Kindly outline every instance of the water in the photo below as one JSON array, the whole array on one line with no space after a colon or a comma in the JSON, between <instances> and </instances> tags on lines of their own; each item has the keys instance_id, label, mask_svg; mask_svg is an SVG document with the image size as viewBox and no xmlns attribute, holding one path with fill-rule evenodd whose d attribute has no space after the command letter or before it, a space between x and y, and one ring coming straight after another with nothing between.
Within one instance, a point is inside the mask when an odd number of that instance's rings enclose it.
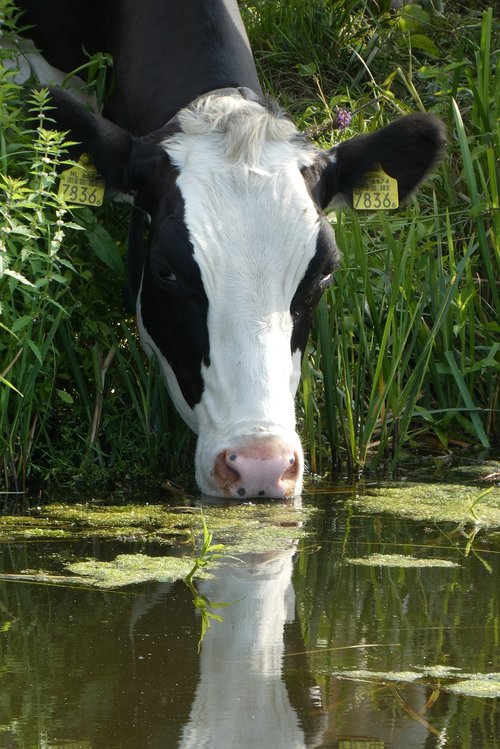
<instances>
[{"instance_id":1,"label":"water","mask_svg":"<svg viewBox=\"0 0 500 749\"><path fill-rule=\"evenodd\" d=\"M322 495L305 499L306 513L290 508L299 524L281 522L291 541L271 549L268 535L260 546L211 567L216 576L198 583L198 591L214 604L230 604L210 609L225 621L213 621L199 648L200 615L184 582L148 582L104 590L74 586L67 580L57 585L42 583L35 578L0 578L0 749L56 748L73 749L301 749L311 747L346 749L500 749L500 699L475 691L500 687L499 534L491 530L468 535L454 523L405 520L382 514L366 514L346 505L345 497ZM4 542L1 548L4 574L52 568L60 573L67 561L89 557L110 561L118 554L138 553L161 557L177 550L139 537L108 540L87 534L87 538ZM452 563L444 567L365 566L352 563L376 553ZM459 682L470 695L453 692Z\"/></svg>"}]
</instances>

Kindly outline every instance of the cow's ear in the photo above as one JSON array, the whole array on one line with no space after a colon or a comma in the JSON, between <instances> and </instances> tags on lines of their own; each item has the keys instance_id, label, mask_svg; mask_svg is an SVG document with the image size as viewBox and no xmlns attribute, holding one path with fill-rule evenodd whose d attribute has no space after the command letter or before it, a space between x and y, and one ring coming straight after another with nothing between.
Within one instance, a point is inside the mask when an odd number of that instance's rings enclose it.
<instances>
[{"instance_id":1,"label":"cow's ear","mask_svg":"<svg viewBox=\"0 0 500 749\"><path fill-rule=\"evenodd\" d=\"M380 166L390 176L397 180L400 203L414 190L441 158L446 142L446 132L443 123L432 115L418 113L400 118L388 126L371 134L355 137L322 154L320 160L304 175L319 205L324 208L333 203L352 205L353 189L363 186L367 173Z\"/></svg>"},{"instance_id":2,"label":"cow's ear","mask_svg":"<svg viewBox=\"0 0 500 749\"><path fill-rule=\"evenodd\" d=\"M98 171L106 181L107 186L125 193L132 192L134 187L131 183L130 174L130 164L135 141L134 136L108 120L86 109L82 104L61 88L50 88L53 109L48 113L57 128L63 131L70 131L69 139L82 144L81 150L90 154Z\"/></svg>"}]
</instances>

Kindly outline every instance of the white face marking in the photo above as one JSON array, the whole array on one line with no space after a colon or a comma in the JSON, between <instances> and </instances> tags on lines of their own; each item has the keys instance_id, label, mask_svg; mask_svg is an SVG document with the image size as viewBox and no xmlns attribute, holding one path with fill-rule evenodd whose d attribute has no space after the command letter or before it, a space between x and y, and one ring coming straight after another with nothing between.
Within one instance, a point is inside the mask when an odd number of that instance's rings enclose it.
<instances>
[{"instance_id":1,"label":"white face marking","mask_svg":"<svg viewBox=\"0 0 500 749\"><path fill-rule=\"evenodd\" d=\"M242 438L264 433L281 436L301 457L302 451L295 430L294 397L300 375L300 352L292 358L290 343L293 325L290 310L292 298L315 252L319 227L318 214L300 172L301 167L313 162L314 154L295 138L295 130L289 121L275 119L259 105L239 98L225 97L212 102L219 116L216 127L209 128L203 118L187 117L187 124L180 118L185 131L164 143L165 150L179 170L177 183L184 199L185 219L208 300L209 365L202 368L204 389L201 401L194 409L198 425L197 476L203 492L215 493L211 475L216 455ZM284 132L271 137L263 132L270 120L277 131L281 128ZM226 109L231 111L224 125L219 124Z\"/></svg>"}]
</instances>

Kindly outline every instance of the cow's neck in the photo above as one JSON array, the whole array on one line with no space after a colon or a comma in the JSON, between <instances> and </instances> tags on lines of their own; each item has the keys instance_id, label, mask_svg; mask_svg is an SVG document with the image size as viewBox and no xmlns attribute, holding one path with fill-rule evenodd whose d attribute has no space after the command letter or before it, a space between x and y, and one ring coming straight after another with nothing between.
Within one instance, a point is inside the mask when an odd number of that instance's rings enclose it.
<instances>
[{"instance_id":1,"label":"cow's neck","mask_svg":"<svg viewBox=\"0 0 500 749\"><path fill-rule=\"evenodd\" d=\"M197 0L185 0L181 3L156 3L154 24L149 14L143 13L142 5L134 0L125 0L127 11L121 14L122 20L121 27L111 32L110 50L114 58L117 83L116 91L107 103L105 112L109 118L137 134L145 134L162 126L180 110L201 95L216 89L231 87L246 87L262 96L261 89L247 36L240 17L236 0L213 0L209 3L201 3Z\"/></svg>"}]
</instances>

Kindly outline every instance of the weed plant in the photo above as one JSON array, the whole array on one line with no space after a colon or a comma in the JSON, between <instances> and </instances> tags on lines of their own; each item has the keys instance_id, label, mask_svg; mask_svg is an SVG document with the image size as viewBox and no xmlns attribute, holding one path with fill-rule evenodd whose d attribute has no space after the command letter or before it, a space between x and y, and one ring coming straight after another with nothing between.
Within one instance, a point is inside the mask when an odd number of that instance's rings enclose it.
<instances>
[{"instance_id":1,"label":"weed plant","mask_svg":"<svg viewBox=\"0 0 500 749\"><path fill-rule=\"evenodd\" d=\"M20 86L14 80L14 71L2 65L0 60L0 461L3 484L12 491L24 489L27 482L68 481L106 482L109 478L119 482L177 471L187 462L193 442L170 405L154 363L145 362L132 322L123 314L124 252L129 209L109 202L100 210L70 207L57 195L58 171L70 164L64 135L46 127L51 113L47 93ZM8 42L14 33L16 14L11 0L0 0L0 29ZM102 66L88 66L94 89L102 88ZM11 51L0 47L0 58L10 59Z\"/></svg>"},{"instance_id":2,"label":"weed plant","mask_svg":"<svg viewBox=\"0 0 500 749\"><path fill-rule=\"evenodd\" d=\"M344 258L334 286L326 292L317 310L315 330L308 345L298 403L299 421L312 472L324 474L343 465L353 471L387 461L394 466L408 448L451 450L457 446L486 447L494 441L499 387L499 197L500 107L499 36L491 8L479 4L471 11L454 2L404 6L395 12L386 1L254 0L242 8L263 82L321 147L329 147L344 138L375 129L411 110L431 110L443 118L449 130L449 148L444 164L409 204L397 212L368 214L348 211L330 215ZM57 194L57 173L69 160L64 135L46 128L51 108L45 93L15 83L13 71L0 65L0 461L3 485L13 492L35 481L129 482L135 478L191 474L195 441L172 409L155 365L145 360L132 321L123 312L122 294L128 208L109 202L98 210L70 207ZM4 41L12 39L18 18L12 0L0 0L0 33ZM103 92L107 59L91 59L85 72L94 91ZM0 47L1 59L12 53Z\"/></svg>"}]
</instances>

